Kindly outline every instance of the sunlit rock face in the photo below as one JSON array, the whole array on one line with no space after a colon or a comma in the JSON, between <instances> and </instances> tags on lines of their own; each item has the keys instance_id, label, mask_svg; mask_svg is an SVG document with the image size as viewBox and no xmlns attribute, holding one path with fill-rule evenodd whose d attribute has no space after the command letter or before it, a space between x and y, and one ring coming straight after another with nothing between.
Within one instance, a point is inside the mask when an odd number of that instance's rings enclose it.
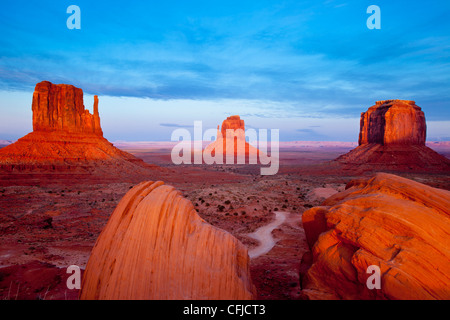
<instances>
[{"instance_id":1,"label":"sunlit rock face","mask_svg":"<svg viewBox=\"0 0 450 320\"><path fill-rule=\"evenodd\" d=\"M67 84L53 84L47 81L44 81L37 84L33 96L32 108L33 114L33 131L62 131L74 133L84 133L89 134L91 133L102 136L103 134L100 124L100 119L98 109L98 97L94 95L94 114L90 114L85 108L83 102L83 90Z\"/></svg>"},{"instance_id":2,"label":"sunlit rock face","mask_svg":"<svg viewBox=\"0 0 450 320\"><path fill-rule=\"evenodd\" d=\"M302 259L310 264L309 270L305 264L301 267L303 292L313 299L450 299L450 237L450 191L435 188L391 174L380 173L372 177L352 181L347 186L346 190L330 197L319 207L314 207L303 214L303 225L311 252ZM373 275L373 271L366 272L371 264L380 268L380 288L367 287L367 280L374 284L375 280L368 278Z\"/></svg>"},{"instance_id":3,"label":"sunlit rock face","mask_svg":"<svg viewBox=\"0 0 450 320\"><path fill-rule=\"evenodd\" d=\"M359 174L368 171L378 171L382 170L401 171L448 172L450 168L450 160L431 149L425 145L426 135L426 125L425 116L421 108L416 105L414 101L404 100L386 100L378 101L365 112L361 113L359 139L359 146L334 160L334 164L338 164L343 169L347 171L354 171Z\"/></svg>"},{"instance_id":4,"label":"sunlit rock face","mask_svg":"<svg viewBox=\"0 0 450 320\"><path fill-rule=\"evenodd\" d=\"M246 247L229 233L212 226L199 217L191 202L182 196L180 192L162 182L150 182L142 182L129 191L121 200L95 244L84 274L80 298L86 299L252 299L255 295L255 289L251 282L249 268L249 259Z\"/></svg>"},{"instance_id":5,"label":"sunlit rock face","mask_svg":"<svg viewBox=\"0 0 450 320\"><path fill-rule=\"evenodd\" d=\"M375 143L385 145L393 144L412 145L425 145L426 133L426 127L425 116L421 108L416 105L414 101L402 100L387 100L383 101L377 101L376 104L361 114L359 141L359 145Z\"/></svg>"},{"instance_id":6,"label":"sunlit rock face","mask_svg":"<svg viewBox=\"0 0 450 320\"><path fill-rule=\"evenodd\" d=\"M221 131L222 137L226 137L226 134L227 130L237 130L241 129L245 134L245 125L244 120L240 120L240 116L236 115L228 117L222 123Z\"/></svg>"},{"instance_id":7,"label":"sunlit rock face","mask_svg":"<svg viewBox=\"0 0 450 320\"><path fill-rule=\"evenodd\" d=\"M141 170L145 165L143 161L115 147L104 137L100 124L100 119L98 106L99 102L98 96L94 96L93 115L83 106L83 90L70 85L64 84L56 85L44 80L36 85L32 101L33 123L33 131L15 142L5 147L0 150L0 168L2 172L28 171L33 172L41 171L78 172L87 173L104 170L106 175Z\"/></svg>"},{"instance_id":8,"label":"sunlit rock face","mask_svg":"<svg viewBox=\"0 0 450 320\"><path fill-rule=\"evenodd\" d=\"M236 164L240 156L243 162L249 162L250 157L256 159L259 154L259 150L246 141L245 130L245 123L237 114L229 117L222 122L222 126L217 128L217 139L206 147L205 152L214 156L223 156L223 162L228 163L227 155L232 158Z\"/></svg>"}]
</instances>

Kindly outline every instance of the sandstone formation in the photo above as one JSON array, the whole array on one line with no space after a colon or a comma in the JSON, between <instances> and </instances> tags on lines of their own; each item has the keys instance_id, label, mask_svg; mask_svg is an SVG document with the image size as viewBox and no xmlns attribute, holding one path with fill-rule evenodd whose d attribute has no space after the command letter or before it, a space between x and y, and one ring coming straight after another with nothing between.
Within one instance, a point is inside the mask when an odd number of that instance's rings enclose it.
<instances>
[{"instance_id":1,"label":"sandstone formation","mask_svg":"<svg viewBox=\"0 0 450 320\"><path fill-rule=\"evenodd\" d=\"M146 166L143 161L115 147L107 140L103 136L98 108L98 97L94 96L94 115L84 108L83 101L83 91L71 85L62 84L57 85L44 81L37 84L33 96L32 108L33 114L33 131L12 144L0 149L0 169L4 172L19 172L56 171L60 172L71 171L86 171L101 170L107 166L117 168L120 173L131 170L140 170Z\"/></svg>"},{"instance_id":2,"label":"sandstone formation","mask_svg":"<svg viewBox=\"0 0 450 320\"><path fill-rule=\"evenodd\" d=\"M240 120L240 116L236 115L228 117L227 118L227 119L223 121L221 131L222 137L226 137L226 134L227 130L242 130L245 134L245 125L244 120ZM241 137L241 135L238 136ZM219 130L219 125L218 128Z\"/></svg>"},{"instance_id":3,"label":"sandstone formation","mask_svg":"<svg viewBox=\"0 0 450 320\"><path fill-rule=\"evenodd\" d=\"M426 135L426 127L425 116L421 108L416 105L414 101L400 100L386 100L384 101L377 101L376 104L361 114L359 141L359 145L368 144L372 143L386 145L392 144L407 145L425 145Z\"/></svg>"},{"instance_id":4,"label":"sandstone formation","mask_svg":"<svg viewBox=\"0 0 450 320\"><path fill-rule=\"evenodd\" d=\"M312 252L304 256L301 274L303 292L313 299L450 299L450 211L450 192L432 187L390 174L378 173L374 177L356 180L349 183L346 190L327 199L322 206L313 208L303 213L303 222L308 244ZM372 273L366 273L369 265L379 266L381 273L381 288L369 290L365 283ZM312 263L309 269L305 266Z\"/></svg>"},{"instance_id":5,"label":"sandstone formation","mask_svg":"<svg viewBox=\"0 0 450 320\"><path fill-rule=\"evenodd\" d=\"M146 299L250 299L254 297L255 291L250 279L249 268L249 259L246 247L229 233L210 225L198 216L191 202L182 196L180 192L160 181L156 182L141 182L129 191L120 202L96 242L86 268L82 283L80 299Z\"/></svg>"},{"instance_id":6,"label":"sandstone formation","mask_svg":"<svg viewBox=\"0 0 450 320\"><path fill-rule=\"evenodd\" d=\"M103 136L102 130L100 126L100 119L98 109L98 96L94 96L94 115L90 114L85 108L83 102L83 90L70 85L63 84L57 85L53 84L47 81L44 81L37 84L33 95L32 109L33 113L33 131L63 131L69 133L78 133L93 134Z\"/></svg>"},{"instance_id":7,"label":"sandstone formation","mask_svg":"<svg viewBox=\"0 0 450 320\"><path fill-rule=\"evenodd\" d=\"M359 140L359 146L348 153L334 160L348 170L366 170L421 171L450 171L450 160L425 146L426 134L426 125L424 113L413 101L403 100L376 101L376 104L361 114Z\"/></svg>"},{"instance_id":8,"label":"sandstone formation","mask_svg":"<svg viewBox=\"0 0 450 320\"><path fill-rule=\"evenodd\" d=\"M223 163L227 163L226 157L228 148L228 153L234 157L234 164L239 160L238 156L243 156L244 162L248 162L250 156L255 158L256 160L259 153L259 150L246 142L244 120L241 120L239 115L229 116L222 124L222 127L218 126L217 131L217 139L206 147L205 152L213 156L223 154Z\"/></svg>"}]
</instances>

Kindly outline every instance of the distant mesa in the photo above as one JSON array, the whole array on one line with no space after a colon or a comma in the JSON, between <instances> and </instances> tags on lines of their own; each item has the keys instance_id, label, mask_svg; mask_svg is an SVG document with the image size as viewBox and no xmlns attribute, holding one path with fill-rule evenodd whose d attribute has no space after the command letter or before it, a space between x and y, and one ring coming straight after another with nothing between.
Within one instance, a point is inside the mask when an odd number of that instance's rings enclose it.
<instances>
[{"instance_id":1,"label":"distant mesa","mask_svg":"<svg viewBox=\"0 0 450 320\"><path fill-rule=\"evenodd\" d=\"M90 257L83 278L80 299L93 300L141 300L145 299L168 300L200 300L209 299L232 300L251 299L256 296L255 288L251 282L247 249L241 242L227 232L212 226L199 217L192 203L174 188L160 181L156 182L149 181L140 183L133 188L122 198L96 242Z\"/></svg>"},{"instance_id":2,"label":"distant mesa","mask_svg":"<svg viewBox=\"0 0 450 320\"><path fill-rule=\"evenodd\" d=\"M238 156L243 156L244 160L248 160L249 156L254 156L256 158L259 154L259 150L248 143L245 136L245 125L244 120L240 119L239 115L228 116L222 123L222 126L217 126L217 139L206 147L205 151L213 156L222 154L225 160L227 152L236 159L235 164L237 161Z\"/></svg>"},{"instance_id":3,"label":"distant mesa","mask_svg":"<svg viewBox=\"0 0 450 320\"><path fill-rule=\"evenodd\" d=\"M359 141L359 145L371 144L392 145L425 145L426 135L426 124L424 112L416 105L414 101L404 100L385 100L383 101L377 101L376 104L361 114Z\"/></svg>"},{"instance_id":4,"label":"distant mesa","mask_svg":"<svg viewBox=\"0 0 450 320\"><path fill-rule=\"evenodd\" d=\"M33 120L33 131L12 144L0 149L0 168L2 172L28 171L32 172L43 171L81 171L86 172L103 170L103 168L115 168L117 172L124 172L128 170L138 170L148 166L143 161L115 147L103 137L100 121L98 106L99 101L97 96L94 97L93 115L83 106L83 90L70 85L64 84L54 84L44 81L37 84L34 91L32 104Z\"/></svg>"},{"instance_id":5,"label":"distant mesa","mask_svg":"<svg viewBox=\"0 0 450 320\"><path fill-rule=\"evenodd\" d=\"M361 113L359 140L359 146L348 153L334 160L348 169L365 168L369 170L394 170L407 171L411 170L418 171L450 171L450 160L425 146L426 136L426 124L424 112L413 101L405 100L386 100L378 101L365 112Z\"/></svg>"},{"instance_id":6,"label":"distant mesa","mask_svg":"<svg viewBox=\"0 0 450 320\"><path fill-rule=\"evenodd\" d=\"M303 292L311 299L399 299L416 300L435 299L450 300L450 237L450 191L435 188L398 176L379 172L373 177L351 181L344 191L330 197L319 207L312 208L304 213L302 218L308 244L311 250L302 258L301 279ZM374 274L373 270L368 273L368 267L373 265L380 268L380 288L371 290L367 285L367 279L373 285L376 281L368 278Z\"/></svg>"}]
</instances>

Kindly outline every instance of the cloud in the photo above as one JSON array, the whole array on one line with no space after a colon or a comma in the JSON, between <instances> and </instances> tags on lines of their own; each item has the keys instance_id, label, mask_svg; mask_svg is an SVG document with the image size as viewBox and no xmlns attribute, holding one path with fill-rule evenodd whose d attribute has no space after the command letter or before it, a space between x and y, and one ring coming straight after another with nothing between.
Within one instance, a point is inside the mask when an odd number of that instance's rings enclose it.
<instances>
[{"instance_id":1,"label":"cloud","mask_svg":"<svg viewBox=\"0 0 450 320\"><path fill-rule=\"evenodd\" d=\"M159 125L163 127L180 128L192 128L195 126L191 125L183 125L171 123L160 123Z\"/></svg>"},{"instance_id":2,"label":"cloud","mask_svg":"<svg viewBox=\"0 0 450 320\"><path fill-rule=\"evenodd\" d=\"M111 10L103 10L103 4L82 4L83 19L81 32L54 27L60 22L54 16L54 3L44 0L40 5L23 6L10 2L4 12L9 12L1 26L3 35L0 44L0 89L31 90L38 81L47 80L57 83L70 83L82 88L85 93L121 97L136 97L169 100L176 99L210 100L239 99L261 101L284 102L279 109L264 108L264 112L252 112L244 107L240 116L273 119L294 117L355 116L377 100L393 98L413 99L421 106L428 109L429 117L450 119L450 93L447 85L450 81L450 50L449 23L445 14L449 9L423 5L413 1L407 6L387 3L383 5L383 28L372 32L365 27L366 11L355 3L337 1L315 2L291 1L275 4L244 3L229 1L226 5L220 2L199 5L196 1L188 5L180 0L177 13L167 4L132 3L122 11L111 5ZM37 19L24 24L22 16ZM398 11L406 12L404 16L392 15ZM432 27L433 20L439 28Z\"/></svg>"}]
</instances>

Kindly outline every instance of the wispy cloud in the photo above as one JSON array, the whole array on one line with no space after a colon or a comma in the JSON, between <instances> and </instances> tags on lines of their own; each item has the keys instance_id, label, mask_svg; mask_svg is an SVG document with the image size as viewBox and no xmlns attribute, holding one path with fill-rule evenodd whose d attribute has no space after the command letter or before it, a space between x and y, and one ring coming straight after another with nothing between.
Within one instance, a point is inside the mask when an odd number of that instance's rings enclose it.
<instances>
[{"instance_id":1,"label":"wispy cloud","mask_svg":"<svg viewBox=\"0 0 450 320\"><path fill-rule=\"evenodd\" d=\"M392 98L413 99L428 112L426 117L450 119L450 63L450 23L447 18L450 8L449 2L425 5L419 1L410 1L407 7L401 4L379 0L383 15L382 29L373 32L365 27L366 11L359 1L285 1L281 3L265 2L218 1L209 3L195 1L171 3L132 2L125 8L114 1L108 3L109 10L104 10L104 3L80 1L83 16L82 30L69 32L64 23L64 8L55 7L54 1L42 1L38 3L8 2L0 15L2 34L0 41L0 90L31 90L38 81L47 80L57 83L70 83L82 88L86 93L120 97L136 97L169 100L176 99L206 100L237 99L273 102L262 112L252 112L244 107L240 115L247 117L280 119L294 117L322 117L332 115L343 117L354 117L377 100Z\"/></svg>"},{"instance_id":2,"label":"wispy cloud","mask_svg":"<svg viewBox=\"0 0 450 320\"><path fill-rule=\"evenodd\" d=\"M163 127L178 128L192 128L195 126L191 125L185 125L170 123L160 123L159 125Z\"/></svg>"}]
</instances>

